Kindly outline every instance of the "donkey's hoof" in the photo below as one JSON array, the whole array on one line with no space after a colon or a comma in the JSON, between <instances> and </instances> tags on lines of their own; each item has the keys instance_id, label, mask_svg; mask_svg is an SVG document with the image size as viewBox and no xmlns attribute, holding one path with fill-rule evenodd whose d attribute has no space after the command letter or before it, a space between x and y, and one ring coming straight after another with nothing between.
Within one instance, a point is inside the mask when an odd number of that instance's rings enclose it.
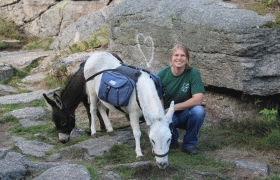
<instances>
[{"instance_id":1,"label":"donkey's hoof","mask_svg":"<svg viewBox=\"0 0 280 180\"><path fill-rule=\"evenodd\" d=\"M94 139L98 137L96 136L98 135L94 134L90 136L93 138L91 139Z\"/></svg>"},{"instance_id":2,"label":"donkey's hoof","mask_svg":"<svg viewBox=\"0 0 280 180\"><path fill-rule=\"evenodd\" d=\"M92 135L91 134L91 131L89 130L85 130L85 134L88 136Z\"/></svg>"},{"instance_id":3,"label":"donkey's hoof","mask_svg":"<svg viewBox=\"0 0 280 180\"><path fill-rule=\"evenodd\" d=\"M114 136L114 132L112 131L108 132L107 132L109 136Z\"/></svg>"},{"instance_id":4,"label":"donkey's hoof","mask_svg":"<svg viewBox=\"0 0 280 180\"><path fill-rule=\"evenodd\" d=\"M144 160L143 156L138 156L136 157L138 161L144 161Z\"/></svg>"}]
</instances>

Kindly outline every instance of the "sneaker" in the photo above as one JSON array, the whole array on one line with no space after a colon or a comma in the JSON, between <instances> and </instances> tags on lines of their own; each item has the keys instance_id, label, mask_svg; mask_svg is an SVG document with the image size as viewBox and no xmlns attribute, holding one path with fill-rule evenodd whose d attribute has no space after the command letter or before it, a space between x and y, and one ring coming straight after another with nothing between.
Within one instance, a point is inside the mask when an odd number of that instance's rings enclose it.
<instances>
[{"instance_id":1,"label":"sneaker","mask_svg":"<svg viewBox=\"0 0 280 180\"><path fill-rule=\"evenodd\" d=\"M184 152L190 155L197 155L198 153L198 151L194 148L190 149L186 149L182 148L182 152Z\"/></svg>"},{"instance_id":2,"label":"sneaker","mask_svg":"<svg viewBox=\"0 0 280 180\"><path fill-rule=\"evenodd\" d=\"M178 149L179 145L179 143L177 142L173 142L175 143L171 143L169 147L171 149Z\"/></svg>"}]
</instances>

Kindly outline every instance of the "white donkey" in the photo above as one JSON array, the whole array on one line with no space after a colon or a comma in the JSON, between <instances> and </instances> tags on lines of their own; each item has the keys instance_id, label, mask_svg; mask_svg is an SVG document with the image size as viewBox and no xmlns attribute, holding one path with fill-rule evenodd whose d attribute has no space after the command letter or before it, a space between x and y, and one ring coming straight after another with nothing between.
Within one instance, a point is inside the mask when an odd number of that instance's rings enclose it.
<instances>
[{"instance_id":1,"label":"white donkey","mask_svg":"<svg viewBox=\"0 0 280 180\"><path fill-rule=\"evenodd\" d=\"M133 132L135 138L137 159L142 159L143 155L141 151L140 140L141 133L139 123L139 117L144 116L147 124L150 128L149 137L153 147L153 154L155 155L158 166L163 169L168 165L168 157L169 147L171 140L171 132L169 128L174 111L174 105L173 101L166 115L157 92L154 82L147 72L141 71L142 73L139 77L137 84L136 82L137 91L134 90L130 98L128 105L120 108L125 112L129 114L130 121ZM96 111L98 107L101 114L108 132L109 134L113 132L113 129L106 112L107 107L112 112L124 113L115 108L114 106L101 100L98 104L98 93L102 75L100 74L93 79L88 81L86 84L86 88L90 99L90 111L92 120L91 127L91 134L94 139L96 137L95 116ZM114 69L121 66L121 62L108 52L94 53L87 61L84 68L84 75L87 80L94 74L107 69ZM136 100L136 92L138 93L140 108Z\"/></svg>"}]
</instances>

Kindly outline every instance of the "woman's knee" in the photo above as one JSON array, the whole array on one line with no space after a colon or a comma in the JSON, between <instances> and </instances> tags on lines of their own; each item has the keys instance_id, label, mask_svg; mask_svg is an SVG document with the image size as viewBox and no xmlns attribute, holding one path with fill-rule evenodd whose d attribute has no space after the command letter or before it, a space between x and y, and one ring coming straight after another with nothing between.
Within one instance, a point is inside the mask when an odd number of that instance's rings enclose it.
<instances>
[{"instance_id":1,"label":"woman's knee","mask_svg":"<svg viewBox=\"0 0 280 180\"><path fill-rule=\"evenodd\" d=\"M196 117L197 118L204 120L205 116L205 111L203 107L199 105L197 106L193 106L195 107L191 108L191 112L190 113L191 115Z\"/></svg>"}]
</instances>

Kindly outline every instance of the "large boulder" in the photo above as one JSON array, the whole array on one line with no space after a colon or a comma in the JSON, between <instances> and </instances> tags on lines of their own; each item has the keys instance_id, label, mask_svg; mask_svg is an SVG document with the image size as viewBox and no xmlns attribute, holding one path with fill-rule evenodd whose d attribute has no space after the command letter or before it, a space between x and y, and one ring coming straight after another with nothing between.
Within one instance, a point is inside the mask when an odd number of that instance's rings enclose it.
<instances>
[{"instance_id":1,"label":"large boulder","mask_svg":"<svg viewBox=\"0 0 280 180\"><path fill-rule=\"evenodd\" d=\"M67 1L45 0L2 0L0 3L0 15L3 19L12 21L18 25L21 26L24 31L29 34L41 37L46 37L55 36L59 34L61 30L65 29L68 25L76 21L80 18L86 15L94 12L100 9L108 4L110 0L100 0L90 1L92 0L84 1Z\"/></svg>"},{"instance_id":2,"label":"large boulder","mask_svg":"<svg viewBox=\"0 0 280 180\"><path fill-rule=\"evenodd\" d=\"M148 2L144 0L124 0L114 8L107 20L109 28L109 50L113 51L120 55L128 64L132 64L136 66L143 66L155 73L162 68L169 65L169 53L174 44L178 43L182 43L188 46L191 54L191 64L200 71L205 85L232 89L252 95L271 95L280 93L280 40L279 36L280 30L277 28L258 28L267 22L276 20L273 15L262 16L253 11L242 9L237 9L219 0L188 0L184 1L176 0L172 1L166 0Z\"/></svg>"},{"instance_id":3,"label":"large boulder","mask_svg":"<svg viewBox=\"0 0 280 180\"><path fill-rule=\"evenodd\" d=\"M99 38L103 38L108 39L108 25L106 21L108 14L112 12L114 9L110 6L106 6L98 11L85 16L81 18L77 21L71 24L64 29L57 37L51 45L50 48L54 49L58 49L67 47L72 44L79 41L88 41L93 38L95 34L105 34L106 37L97 37L97 39ZM104 31L104 33L101 33L101 31Z\"/></svg>"},{"instance_id":4,"label":"large boulder","mask_svg":"<svg viewBox=\"0 0 280 180\"><path fill-rule=\"evenodd\" d=\"M61 1L61 2L57 4L45 12L39 17L33 21L23 26L25 31L37 36L44 37L55 36L57 35L70 24L76 21L82 17L86 15L96 11L107 5L103 2L102 2L94 1L96 2L88 1Z\"/></svg>"},{"instance_id":5,"label":"large boulder","mask_svg":"<svg viewBox=\"0 0 280 180\"><path fill-rule=\"evenodd\" d=\"M20 0L22 1L14 0L6 0L2 2L0 2L1 11L0 12L0 16L5 19L11 20L17 24L18 25L22 25L35 19L41 14L53 5L56 4L56 0Z\"/></svg>"}]
</instances>

